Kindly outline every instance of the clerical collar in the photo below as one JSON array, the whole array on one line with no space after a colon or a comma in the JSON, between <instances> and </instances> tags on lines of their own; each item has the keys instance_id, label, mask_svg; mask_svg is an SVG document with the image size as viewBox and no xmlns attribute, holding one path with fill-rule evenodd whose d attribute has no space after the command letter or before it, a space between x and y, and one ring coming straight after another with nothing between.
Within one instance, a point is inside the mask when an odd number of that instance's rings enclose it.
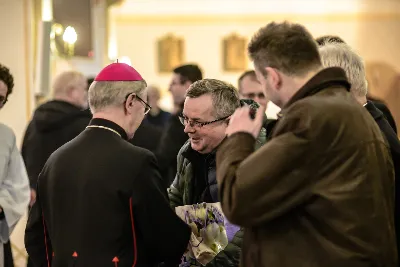
<instances>
[{"instance_id":1,"label":"clerical collar","mask_svg":"<svg viewBox=\"0 0 400 267\"><path fill-rule=\"evenodd\" d=\"M107 130L116 134L117 135L118 135L125 140L127 140L127 135L124 129L117 124L109 120L98 118L93 118L90 122L87 128L97 128Z\"/></svg>"}]
</instances>

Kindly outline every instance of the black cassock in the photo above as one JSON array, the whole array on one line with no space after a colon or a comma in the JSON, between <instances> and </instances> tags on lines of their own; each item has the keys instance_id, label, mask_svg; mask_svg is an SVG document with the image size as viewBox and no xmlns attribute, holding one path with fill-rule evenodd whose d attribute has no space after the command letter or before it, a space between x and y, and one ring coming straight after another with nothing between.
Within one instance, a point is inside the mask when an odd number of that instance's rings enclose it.
<instances>
[{"instance_id":1,"label":"black cassock","mask_svg":"<svg viewBox=\"0 0 400 267\"><path fill-rule=\"evenodd\" d=\"M39 176L37 189L38 194L37 201L30 212L25 235L25 247L35 266L70 267L122 267L129 266L142 267L156 266L161 262L168 263L164 266L176 266L189 243L190 229L175 213L170 207L167 195L163 187L155 157L150 151L133 146L127 142L125 131L115 123L101 119L93 119L87 129L74 139L52 154Z\"/></svg>"}]
</instances>

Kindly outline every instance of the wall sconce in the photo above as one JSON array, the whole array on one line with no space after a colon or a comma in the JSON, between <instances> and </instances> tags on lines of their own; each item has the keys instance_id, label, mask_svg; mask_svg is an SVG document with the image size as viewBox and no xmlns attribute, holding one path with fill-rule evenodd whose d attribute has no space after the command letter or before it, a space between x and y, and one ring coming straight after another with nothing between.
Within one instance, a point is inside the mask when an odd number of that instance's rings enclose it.
<instances>
[{"instance_id":1,"label":"wall sconce","mask_svg":"<svg viewBox=\"0 0 400 267\"><path fill-rule=\"evenodd\" d=\"M65 30L63 35L64 47L64 53L68 55L69 56L73 56L74 54L74 49L75 43L77 40L77 34L74 28L70 26L68 26Z\"/></svg>"},{"instance_id":2,"label":"wall sconce","mask_svg":"<svg viewBox=\"0 0 400 267\"><path fill-rule=\"evenodd\" d=\"M58 23L54 23L51 28L50 39L50 46L52 54L62 57L69 58L74 56L74 52L75 44L77 40L78 36L75 30L72 26L67 26L64 31L64 27Z\"/></svg>"}]
</instances>

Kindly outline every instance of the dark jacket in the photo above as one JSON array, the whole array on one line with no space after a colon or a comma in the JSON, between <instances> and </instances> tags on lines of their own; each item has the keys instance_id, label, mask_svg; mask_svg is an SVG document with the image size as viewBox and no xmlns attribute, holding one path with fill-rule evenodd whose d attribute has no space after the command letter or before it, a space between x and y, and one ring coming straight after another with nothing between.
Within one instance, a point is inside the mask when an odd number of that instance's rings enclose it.
<instances>
[{"instance_id":1,"label":"dark jacket","mask_svg":"<svg viewBox=\"0 0 400 267\"><path fill-rule=\"evenodd\" d=\"M91 118L91 114L89 110L83 110L67 102L54 100L43 104L37 108L27 128L23 141L21 154L24 160L30 181L31 188L36 188L36 184L37 178L49 156L60 147L74 138L85 129Z\"/></svg>"},{"instance_id":2,"label":"dark jacket","mask_svg":"<svg viewBox=\"0 0 400 267\"><path fill-rule=\"evenodd\" d=\"M344 71L339 68L327 68L318 73L305 84L290 100L281 111L270 140L253 155L255 139L247 133L237 133L231 136L222 144L217 152L217 176L222 207L225 214L230 222L245 227L241 266L252 267L266 266L283 267L293 266L302 267L363 267L376 266L393 267L397 266L397 256L393 214L394 206L394 171L389 149L379 128L366 109L357 103L348 91L350 87Z\"/></svg>"},{"instance_id":3,"label":"dark jacket","mask_svg":"<svg viewBox=\"0 0 400 267\"><path fill-rule=\"evenodd\" d=\"M165 188L169 187L174 179L177 171L177 156L179 151L188 139L188 135L184 131L184 127L179 119L179 113L171 115L169 119L167 124L163 130L163 133L160 139L159 145L155 153L157 159L160 167L160 172L164 180Z\"/></svg>"},{"instance_id":4,"label":"dark jacket","mask_svg":"<svg viewBox=\"0 0 400 267\"><path fill-rule=\"evenodd\" d=\"M148 267L155 266L162 262L168 262L167 266L176 266L187 247L191 230L170 208L167 195L162 185L155 157L147 150L133 146L126 141L126 132L114 122L101 119L93 119L90 124L93 128L88 128L76 138L53 153L47 162L38 180L38 197L30 213L25 234L25 246L29 255L36 267L52 266L57 267L71 266L78 267L109 267L113 266L124 267ZM101 126L107 128L95 128Z\"/></svg>"},{"instance_id":5,"label":"dark jacket","mask_svg":"<svg viewBox=\"0 0 400 267\"><path fill-rule=\"evenodd\" d=\"M371 99L370 102L372 102L375 106L375 107L381 111L388 122L396 134L397 134L397 128L396 123L388 107L384 103L380 101L375 99Z\"/></svg>"},{"instance_id":6,"label":"dark jacket","mask_svg":"<svg viewBox=\"0 0 400 267\"><path fill-rule=\"evenodd\" d=\"M136 131L134 136L129 142L134 145L140 147L147 149L154 153L157 151L159 144L163 131L162 129L151 124L147 122L143 121L142 123Z\"/></svg>"},{"instance_id":7,"label":"dark jacket","mask_svg":"<svg viewBox=\"0 0 400 267\"><path fill-rule=\"evenodd\" d=\"M396 229L397 245L400 249L400 142L397 136L392 127L391 127L383 113L375 106L374 102L368 101L365 107L374 119L377 124L388 142L394 166L395 174L395 213L395 225Z\"/></svg>"},{"instance_id":8,"label":"dark jacket","mask_svg":"<svg viewBox=\"0 0 400 267\"><path fill-rule=\"evenodd\" d=\"M163 128L165 126L169 119L171 115L170 113L160 109L160 112L156 115L152 115L150 111L149 115L148 113L144 120L145 123L148 123L157 127Z\"/></svg>"}]
</instances>

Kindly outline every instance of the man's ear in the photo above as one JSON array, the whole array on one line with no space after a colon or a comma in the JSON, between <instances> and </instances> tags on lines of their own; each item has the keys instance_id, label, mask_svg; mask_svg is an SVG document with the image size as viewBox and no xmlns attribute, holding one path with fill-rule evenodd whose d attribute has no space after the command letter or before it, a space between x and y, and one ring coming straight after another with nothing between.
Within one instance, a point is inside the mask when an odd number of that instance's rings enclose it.
<instances>
[{"instance_id":1,"label":"man's ear","mask_svg":"<svg viewBox=\"0 0 400 267\"><path fill-rule=\"evenodd\" d=\"M133 93L129 95L128 96L124 104L125 104L125 108L126 110L130 109L133 105L133 101L135 100L136 96L136 95L137 94Z\"/></svg>"},{"instance_id":2,"label":"man's ear","mask_svg":"<svg viewBox=\"0 0 400 267\"><path fill-rule=\"evenodd\" d=\"M280 73L275 69L270 67L266 67L266 69L265 69L267 73L267 79L269 78L270 83L274 88L278 88L278 90L281 86L282 81Z\"/></svg>"}]
</instances>

